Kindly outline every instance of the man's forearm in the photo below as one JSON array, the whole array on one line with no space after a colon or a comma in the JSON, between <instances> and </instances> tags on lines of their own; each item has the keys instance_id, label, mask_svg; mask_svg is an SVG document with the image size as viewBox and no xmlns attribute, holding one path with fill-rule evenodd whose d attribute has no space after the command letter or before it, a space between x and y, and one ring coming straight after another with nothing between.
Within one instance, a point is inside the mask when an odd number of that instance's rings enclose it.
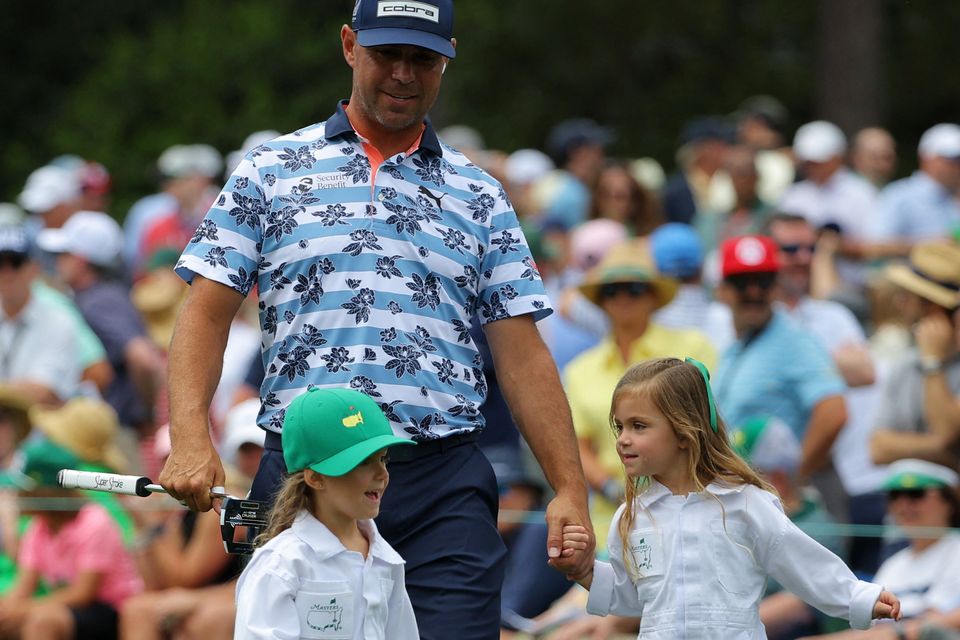
<instances>
[{"instance_id":1,"label":"man's forearm","mask_svg":"<svg viewBox=\"0 0 960 640\"><path fill-rule=\"evenodd\" d=\"M168 374L169 405L172 443L176 446L177 441L184 436L188 439L199 437L201 433L208 434L207 419L210 405L221 376L223 357L226 346L232 314L227 315L223 309L215 306L199 291L191 291L178 317L169 353ZM193 285L207 288L223 286L207 281Z\"/></svg>"},{"instance_id":2,"label":"man's forearm","mask_svg":"<svg viewBox=\"0 0 960 640\"><path fill-rule=\"evenodd\" d=\"M812 411L803 442L802 460L798 472L801 477L807 477L828 462L831 448L847 420L845 405L842 396L831 396L819 402Z\"/></svg>"},{"instance_id":3,"label":"man's forearm","mask_svg":"<svg viewBox=\"0 0 960 640\"><path fill-rule=\"evenodd\" d=\"M924 392L924 415L931 432L938 434L948 444L956 441L960 435L960 403L950 390L945 372L941 371L926 376L923 384Z\"/></svg>"}]
</instances>

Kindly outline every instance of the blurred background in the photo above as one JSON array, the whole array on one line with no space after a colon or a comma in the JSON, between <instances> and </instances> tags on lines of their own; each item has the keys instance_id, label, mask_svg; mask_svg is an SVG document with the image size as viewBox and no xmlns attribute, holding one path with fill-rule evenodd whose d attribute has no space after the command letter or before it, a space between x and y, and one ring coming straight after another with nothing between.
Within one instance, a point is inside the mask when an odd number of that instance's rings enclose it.
<instances>
[{"instance_id":1,"label":"blurred background","mask_svg":"<svg viewBox=\"0 0 960 640\"><path fill-rule=\"evenodd\" d=\"M904 148L912 148L930 123L956 120L960 89L951 68L960 56L960 3L931 0L827 0L804 2L761 0L705 0L698 2L527 0L521 2L457 0L458 57L447 73L433 116L436 125L467 124L482 133L488 146L509 151L523 147L542 148L550 127L567 117L589 117L613 129L617 137L607 152L614 157L652 156L671 172L682 124L700 115L731 113L748 96L762 93L776 98L787 108L786 136L801 124L818 117L836 122L848 135L865 126L884 125ZM114 179L110 214L122 220L134 199L156 187L156 159L170 144L204 142L225 153L237 148L249 132L266 129L284 132L327 118L337 99L348 96L350 77L340 51L338 28L350 18L352 0L291 1L208 0L137 3L3 0L0 27L3 152L0 156L0 201L14 201L30 172L60 154L73 153L105 164ZM917 163L912 153L904 153L896 174L908 175Z\"/></svg>"}]
</instances>

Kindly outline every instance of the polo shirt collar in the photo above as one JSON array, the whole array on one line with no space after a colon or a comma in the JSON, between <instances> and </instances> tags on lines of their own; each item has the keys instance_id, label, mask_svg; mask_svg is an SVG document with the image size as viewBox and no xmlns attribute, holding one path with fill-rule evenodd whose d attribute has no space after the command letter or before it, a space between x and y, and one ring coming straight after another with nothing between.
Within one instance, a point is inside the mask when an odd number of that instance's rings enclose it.
<instances>
[{"instance_id":1,"label":"polo shirt collar","mask_svg":"<svg viewBox=\"0 0 960 640\"><path fill-rule=\"evenodd\" d=\"M639 500L644 507L649 508L657 501L663 498L671 495L671 491L666 487L654 479L650 478L650 487L638 497ZM713 482L707 485L703 494L710 493L718 496L739 493L744 489L746 485L742 484L731 485L724 482Z\"/></svg>"},{"instance_id":2,"label":"polo shirt collar","mask_svg":"<svg viewBox=\"0 0 960 640\"><path fill-rule=\"evenodd\" d=\"M338 104L334 114L328 118L325 124L324 137L330 139L345 135L358 136L350 123L345 110L348 100L341 100ZM439 157L443 155L441 144L428 116L424 121L425 127L422 133L418 150L422 149L430 152Z\"/></svg>"},{"instance_id":3,"label":"polo shirt collar","mask_svg":"<svg viewBox=\"0 0 960 640\"><path fill-rule=\"evenodd\" d=\"M348 551L339 539L324 525L304 509L297 515L291 528L294 534L314 550L322 561L339 554ZM368 555L393 565L401 565L405 562L396 551L392 549L380 535L373 520L362 520L357 523L370 543Z\"/></svg>"}]
</instances>

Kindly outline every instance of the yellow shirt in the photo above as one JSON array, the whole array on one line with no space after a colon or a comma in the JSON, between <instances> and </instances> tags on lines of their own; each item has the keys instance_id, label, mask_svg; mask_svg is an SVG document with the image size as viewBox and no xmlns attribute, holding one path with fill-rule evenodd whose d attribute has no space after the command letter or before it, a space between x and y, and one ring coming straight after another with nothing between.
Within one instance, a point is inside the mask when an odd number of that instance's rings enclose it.
<instances>
[{"instance_id":1,"label":"yellow shirt","mask_svg":"<svg viewBox=\"0 0 960 640\"><path fill-rule=\"evenodd\" d=\"M568 364L563 373L565 390L569 400L576 434L579 439L588 441L603 468L615 478L623 480L623 468L615 447L615 437L610 427L609 416L612 393L617 383L630 366L649 359L663 357L696 358L712 370L716 360L715 348L701 331L672 329L651 323L644 334L631 345L629 362L624 362L619 349L610 336L594 347L581 354ZM591 516L595 530L599 532L607 531L612 518L619 505L611 503L602 496L594 494L591 503ZM597 535L598 549L605 545L605 536Z\"/></svg>"}]
</instances>

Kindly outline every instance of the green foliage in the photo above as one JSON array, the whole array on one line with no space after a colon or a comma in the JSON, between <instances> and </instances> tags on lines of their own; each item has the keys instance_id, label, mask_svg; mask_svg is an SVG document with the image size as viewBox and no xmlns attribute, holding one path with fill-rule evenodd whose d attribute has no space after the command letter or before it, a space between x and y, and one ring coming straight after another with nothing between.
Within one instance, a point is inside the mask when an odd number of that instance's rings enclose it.
<instances>
[{"instance_id":1,"label":"green foliage","mask_svg":"<svg viewBox=\"0 0 960 640\"><path fill-rule=\"evenodd\" d=\"M339 49L339 29L349 18L353 0L270 0L170 0L161 3L49 2L4 2L0 33L0 75L5 97L0 103L4 147L0 159L0 200L14 200L29 172L60 153L74 153L103 162L113 172L116 196L112 213L121 219L133 200L156 189L153 170L157 156L172 143L208 142L225 153L237 148L249 132L269 128L287 132L325 118L350 90L350 74ZM697 115L730 113L744 97L762 92L776 96L789 107L794 126L814 116L814 75L817 59L818 3L765 0L700 0L696 2L608 0L592 3L569 0L457 0L458 56L448 71L433 116L437 126L464 122L482 131L489 145L505 149L542 145L551 126L565 117L590 116L618 131L613 153L625 156L651 155L671 167L678 132L685 121ZM883 51L889 95L886 123L898 138L912 145L925 127L937 121L956 120L960 83L949 82L960 39L939 25L960 24L960 4L921 0L906 4L893 0L883 1L886 27Z\"/></svg>"}]
</instances>

